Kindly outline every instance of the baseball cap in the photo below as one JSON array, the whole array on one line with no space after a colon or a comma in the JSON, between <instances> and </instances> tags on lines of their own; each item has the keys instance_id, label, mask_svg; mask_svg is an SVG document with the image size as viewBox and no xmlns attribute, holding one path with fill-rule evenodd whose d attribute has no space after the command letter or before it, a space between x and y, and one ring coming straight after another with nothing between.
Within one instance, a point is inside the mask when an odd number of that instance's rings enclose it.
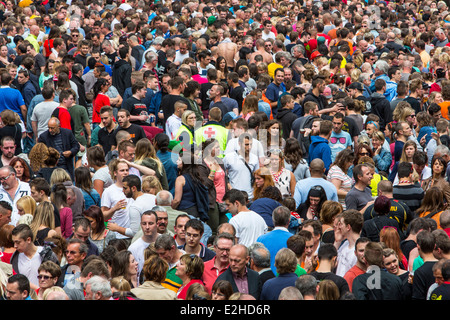
<instances>
[{"instance_id":1,"label":"baseball cap","mask_svg":"<svg viewBox=\"0 0 450 320\"><path fill-rule=\"evenodd\" d=\"M322 94L324 96L326 97L324 98L331 99L332 97L332 95L331 88L327 86L324 89L324 90Z\"/></svg>"},{"instance_id":2,"label":"baseball cap","mask_svg":"<svg viewBox=\"0 0 450 320\"><path fill-rule=\"evenodd\" d=\"M313 53L312 51L311 58L309 59L313 60L318 57L320 57L323 55L318 51L314 51Z\"/></svg>"},{"instance_id":3,"label":"baseball cap","mask_svg":"<svg viewBox=\"0 0 450 320\"><path fill-rule=\"evenodd\" d=\"M227 113L223 116L222 121L224 125L228 125L228 123L237 118L239 117L233 112L231 111Z\"/></svg>"}]
</instances>

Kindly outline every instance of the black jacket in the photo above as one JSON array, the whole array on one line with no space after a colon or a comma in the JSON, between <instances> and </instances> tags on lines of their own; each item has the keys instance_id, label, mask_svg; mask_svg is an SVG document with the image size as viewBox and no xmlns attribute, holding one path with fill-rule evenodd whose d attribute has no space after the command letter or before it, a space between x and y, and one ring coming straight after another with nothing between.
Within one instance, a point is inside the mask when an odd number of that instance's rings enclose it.
<instances>
[{"instance_id":1,"label":"black jacket","mask_svg":"<svg viewBox=\"0 0 450 320\"><path fill-rule=\"evenodd\" d=\"M112 68L112 84L118 91L121 96L123 96L126 89L126 88L131 87L131 79L132 67L130 63L129 63L125 60L120 60L116 62L115 62Z\"/></svg>"},{"instance_id":2,"label":"black jacket","mask_svg":"<svg viewBox=\"0 0 450 320\"><path fill-rule=\"evenodd\" d=\"M318 104L319 110L325 109L327 107L327 103L325 97L321 95L317 96L316 96L311 92L313 91L308 91L310 92L306 93L305 97L302 103L303 105L304 106L306 102L311 101L315 102Z\"/></svg>"},{"instance_id":3,"label":"black jacket","mask_svg":"<svg viewBox=\"0 0 450 320\"><path fill-rule=\"evenodd\" d=\"M79 104L87 108L86 94L84 85L85 81L81 78L73 74L71 80L76 84L78 92L78 100Z\"/></svg>"},{"instance_id":4,"label":"black jacket","mask_svg":"<svg viewBox=\"0 0 450 320\"><path fill-rule=\"evenodd\" d=\"M371 95L369 103L370 102L372 109L372 113L376 114L380 119L380 126L379 131L383 131L387 123L393 121L392 117L392 113L389 100L383 95L379 93L376 92Z\"/></svg>"},{"instance_id":5,"label":"black jacket","mask_svg":"<svg viewBox=\"0 0 450 320\"><path fill-rule=\"evenodd\" d=\"M80 150L80 146L71 130L61 128L62 142L64 151L71 151L71 156L65 159L67 170L73 181L74 177L74 161L75 157ZM55 137L50 134L48 130L39 135L38 142L41 142L45 144L49 147L56 148L54 149L58 150L55 143Z\"/></svg>"},{"instance_id":6,"label":"black jacket","mask_svg":"<svg viewBox=\"0 0 450 320\"><path fill-rule=\"evenodd\" d=\"M392 274L383 269L378 268L378 277L380 280L376 281L378 285L373 285L373 278L377 276L370 272L365 273L356 277L353 282L352 287L352 292L355 296L357 300L404 300L403 289L403 284L401 278Z\"/></svg>"},{"instance_id":7,"label":"black jacket","mask_svg":"<svg viewBox=\"0 0 450 320\"><path fill-rule=\"evenodd\" d=\"M292 123L297 119L297 115L294 114L291 109L283 109L285 108L278 110L276 117L281 123L283 132L282 131L282 136L285 140L289 138L292 126Z\"/></svg>"},{"instance_id":8,"label":"black jacket","mask_svg":"<svg viewBox=\"0 0 450 320\"><path fill-rule=\"evenodd\" d=\"M255 271L251 269L247 268L248 286L248 290L249 294L253 296L257 300L258 300L262 289L261 281L258 272ZM232 272L230 267L229 266L222 274L218 276L216 282L220 280L225 280L230 282L232 286L233 290L233 292L239 292L239 291L234 280Z\"/></svg>"}]
</instances>

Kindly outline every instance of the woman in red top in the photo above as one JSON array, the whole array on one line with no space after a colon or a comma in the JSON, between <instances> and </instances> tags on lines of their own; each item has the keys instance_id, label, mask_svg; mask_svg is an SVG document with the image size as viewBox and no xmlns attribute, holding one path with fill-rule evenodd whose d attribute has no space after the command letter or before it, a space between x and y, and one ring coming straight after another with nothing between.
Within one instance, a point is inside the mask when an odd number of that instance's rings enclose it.
<instances>
[{"instance_id":1,"label":"woman in red top","mask_svg":"<svg viewBox=\"0 0 450 320\"><path fill-rule=\"evenodd\" d=\"M0 252L0 261L4 262L9 264L10 262L11 257L16 250L14 247L14 244L12 240L12 235L11 235L13 228L14 230L14 225L6 224L0 228L0 248L4 248Z\"/></svg>"},{"instance_id":2,"label":"woman in red top","mask_svg":"<svg viewBox=\"0 0 450 320\"><path fill-rule=\"evenodd\" d=\"M181 256L181 257L179 262L176 267L176 275L184 282L178 291L177 298L184 300L186 297L187 292L190 286L194 283L199 283L204 285L202 279L204 268L204 263L202 259L198 256L194 254L185 254Z\"/></svg>"},{"instance_id":3,"label":"woman in red top","mask_svg":"<svg viewBox=\"0 0 450 320\"><path fill-rule=\"evenodd\" d=\"M93 109L92 122L94 126L99 125L101 121L100 116L100 111L103 106L110 106L110 98L106 94L109 88L109 82L103 78L99 78L96 82L93 87L94 98L93 105Z\"/></svg>"},{"instance_id":4,"label":"woman in red top","mask_svg":"<svg viewBox=\"0 0 450 320\"><path fill-rule=\"evenodd\" d=\"M53 44L54 39L62 37L61 36L61 32L58 26L53 26L50 30L48 37L44 42L43 47L43 53L46 58L48 58L52 52Z\"/></svg>"}]
</instances>

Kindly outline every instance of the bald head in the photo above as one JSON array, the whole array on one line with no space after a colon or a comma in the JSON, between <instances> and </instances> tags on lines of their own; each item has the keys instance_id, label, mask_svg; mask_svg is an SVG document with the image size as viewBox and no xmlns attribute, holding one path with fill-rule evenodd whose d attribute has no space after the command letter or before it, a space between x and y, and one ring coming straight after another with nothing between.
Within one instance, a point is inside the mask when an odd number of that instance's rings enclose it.
<instances>
[{"instance_id":1,"label":"bald head","mask_svg":"<svg viewBox=\"0 0 450 320\"><path fill-rule=\"evenodd\" d=\"M173 196L172 195L169 191L165 190L163 190L159 192L158 193L156 196L156 204L160 206L170 206L173 200Z\"/></svg>"},{"instance_id":2,"label":"bald head","mask_svg":"<svg viewBox=\"0 0 450 320\"><path fill-rule=\"evenodd\" d=\"M312 160L310 164L310 170L312 176L314 172L315 175L323 175L325 169L323 160L317 158L313 160Z\"/></svg>"}]
</instances>

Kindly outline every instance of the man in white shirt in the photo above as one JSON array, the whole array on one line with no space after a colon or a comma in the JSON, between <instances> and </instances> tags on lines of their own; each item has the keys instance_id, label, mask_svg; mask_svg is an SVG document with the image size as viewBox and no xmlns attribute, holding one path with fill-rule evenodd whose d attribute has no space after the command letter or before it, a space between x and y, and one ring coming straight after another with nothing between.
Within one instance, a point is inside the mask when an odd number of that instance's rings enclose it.
<instances>
[{"instance_id":1,"label":"man in white shirt","mask_svg":"<svg viewBox=\"0 0 450 320\"><path fill-rule=\"evenodd\" d=\"M248 134L242 134L239 138L239 151L231 152L225 155L223 161L225 170L228 175L231 186L236 189L247 192L249 200L253 200L253 193L252 178L254 171L259 168L259 161L258 157L251 153L252 143L253 138Z\"/></svg>"},{"instance_id":2,"label":"man in white shirt","mask_svg":"<svg viewBox=\"0 0 450 320\"><path fill-rule=\"evenodd\" d=\"M183 113L187 110L187 106L184 102L180 101L176 101L174 105L174 113L167 119L166 124L166 134L171 138L169 139L174 140L177 132L181 125L182 121L181 117L182 117Z\"/></svg>"},{"instance_id":3,"label":"man in white shirt","mask_svg":"<svg viewBox=\"0 0 450 320\"><path fill-rule=\"evenodd\" d=\"M336 238L342 239L342 241L347 240L343 244L339 246L340 243L334 243L338 250L337 262L336 275L343 277L349 269L355 265L357 261L356 255L354 254L356 241L360 236L364 220L360 212L356 210L345 210L342 214L335 230Z\"/></svg>"},{"instance_id":4,"label":"man in white shirt","mask_svg":"<svg viewBox=\"0 0 450 320\"><path fill-rule=\"evenodd\" d=\"M227 146L225 150L225 154L234 153L239 150L239 136L244 133L248 131L248 123L245 119L241 118L237 118L232 121L232 129L234 137L228 140ZM261 142L253 137L252 142L252 146L250 152L259 158L259 165L261 168L264 164L265 155L264 154L264 150Z\"/></svg>"},{"instance_id":5,"label":"man in white shirt","mask_svg":"<svg viewBox=\"0 0 450 320\"><path fill-rule=\"evenodd\" d=\"M256 242L259 237L267 232L268 228L263 218L257 213L251 210L246 207L246 200L243 193L235 188L226 193L223 199L226 205L228 210L233 216L228 222L236 228L236 238L239 244L245 245L247 247Z\"/></svg>"},{"instance_id":6,"label":"man in white shirt","mask_svg":"<svg viewBox=\"0 0 450 320\"><path fill-rule=\"evenodd\" d=\"M105 221L111 220L108 223L108 229L113 224L123 228L128 228L130 224L130 220L128 210L129 205L133 202L132 198L127 199L123 191L123 179L129 175L129 166L125 161L117 159L113 159L109 165L113 172L114 178L113 176L114 183L108 187L103 191L101 200L102 208L101 206ZM130 237L120 233L116 232L116 237L119 239L129 239Z\"/></svg>"},{"instance_id":7,"label":"man in white shirt","mask_svg":"<svg viewBox=\"0 0 450 320\"><path fill-rule=\"evenodd\" d=\"M31 195L30 188L29 184L25 182L20 181L16 176L15 170L9 166L5 166L0 169L0 180L1 184L0 189L0 201L5 201L9 203L12 207L11 220L11 224L15 226L20 218L17 208L16 204L18 200L22 197L27 195Z\"/></svg>"},{"instance_id":8,"label":"man in white shirt","mask_svg":"<svg viewBox=\"0 0 450 320\"><path fill-rule=\"evenodd\" d=\"M141 181L139 177L135 175L130 174L123 178L122 183L122 188L123 192L127 199L133 199L132 203L128 207L129 223L129 227L122 227L115 224L108 224L109 229L117 232L130 238L133 238L139 230L140 225L141 217L143 213L152 209L155 205L155 196L147 193L143 193L141 187Z\"/></svg>"},{"instance_id":9,"label":"man in white shirt","mask_svg":"<svg viewBox=\"0 0 450 320\"><path fill-rule=\"evenodd\" d=\"M138 263L138 277L142 270L145 261L144 254L144 250L152 243L154 243L159 235L157 231L157 216L155 212L148 210L143 213L140 219L140 225L142 232L142 236L130 245L128 249L133 255L133 256Z\"/></svg>"}]
</instances>

